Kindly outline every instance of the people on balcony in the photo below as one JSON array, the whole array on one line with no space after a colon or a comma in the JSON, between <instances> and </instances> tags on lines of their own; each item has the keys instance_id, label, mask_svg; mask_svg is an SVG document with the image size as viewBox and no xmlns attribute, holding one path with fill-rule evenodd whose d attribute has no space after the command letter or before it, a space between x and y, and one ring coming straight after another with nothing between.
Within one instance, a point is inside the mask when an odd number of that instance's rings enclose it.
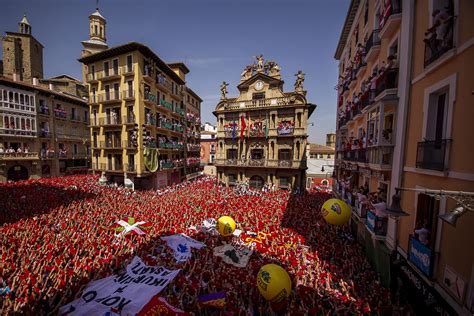
<instances>
[{"instance_id":1,"label":"people on balcony","mask_svg":"<svg viewBox=\"0 0 474 316\"><path fill-rule=\"evenodd\" d=\"M428 247L429 246L430 236L430 230L425 220L423 223L417 223L417 225L414 231L415 238L419 241L424 245Z\"/></svg>"},{"instance_id":2,"label":"people on balcony","mask_svg":"<svg viewBox=\"0 0 474 316\"><path fill-rule=\"evenodd\" d=\"M433 19L432 27L429 28L425 34L425 41L429 46L433 53L446 47L451 44L452 36L449 36L452 31L453 12L451 7L445 7L444 10L434 10L432 15Z\"/></svg>"}]
</instances>

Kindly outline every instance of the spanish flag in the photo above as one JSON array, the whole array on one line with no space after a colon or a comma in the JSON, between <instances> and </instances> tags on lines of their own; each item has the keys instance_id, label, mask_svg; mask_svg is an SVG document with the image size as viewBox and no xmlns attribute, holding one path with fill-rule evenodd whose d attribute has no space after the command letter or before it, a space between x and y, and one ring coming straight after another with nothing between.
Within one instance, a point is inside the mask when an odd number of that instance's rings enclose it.
<instances>
[{"instance_id":1,"label":"spanish flag","mask_svg":"<svg viewBox=\"0 0 474 316\"><path fill-rule=\"evenodd\" d=\"M222 308L225 306L226 302L225 303L226 293L224 292L218 292L216 293L206 294L198 296L198 303L204 306L209 306L213 307Z\"/></svg>"}]
</instances>

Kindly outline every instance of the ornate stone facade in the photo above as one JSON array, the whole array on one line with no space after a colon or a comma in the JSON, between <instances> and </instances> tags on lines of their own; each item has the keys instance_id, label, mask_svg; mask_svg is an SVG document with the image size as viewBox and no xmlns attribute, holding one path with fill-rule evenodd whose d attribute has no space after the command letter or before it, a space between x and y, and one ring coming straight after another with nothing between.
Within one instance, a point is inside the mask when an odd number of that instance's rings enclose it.
<instances>
[{"instance_id":1,"label":"ornate stone facade","mask_svg":"<svg viewBox=\"0 0 474 316\"><path fill-rule=\"evenodd\" d=\"M224 97L217 105L214 114L217 118L217 155L215 161L218 179L228 185L232 185L239 181L248 181L251 186L259 188L266 183L282 188L292 189L298 187L303 188L305 183L306 158L305 151L307 140L307 120L317 106L307 102L303 88L304 74L300 71L295 84L295 92L283 92L284 81L281 80L280 67L273 61L264 61L263 56L258 55L254 64L246 67L242 73L240 83L237 87L241 95L235 98Z\"/></svg>"}]
</instances>

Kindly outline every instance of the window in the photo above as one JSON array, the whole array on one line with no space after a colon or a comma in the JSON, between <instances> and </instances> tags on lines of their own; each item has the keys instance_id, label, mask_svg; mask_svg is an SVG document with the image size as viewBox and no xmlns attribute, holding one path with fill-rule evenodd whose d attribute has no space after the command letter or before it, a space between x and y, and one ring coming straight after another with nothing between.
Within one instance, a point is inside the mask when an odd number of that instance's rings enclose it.
<instances>
[{"instance_id":1,"label":"window","mask_svg":"<svg viewBox=\"0 0 474 316\"><path fill-rule=\"evenodd\" d=\"M114 59L113 62L113 73L114 75L118 75L119 73L119 61L118 59Z\"/></svg>"},{"instance_id":2,"label":"window","mask_svg":"<svg viewBox=\"0 0 474 316\"><path fill-rule=\"evenodd\" d=\"M227 159L237 159L238 157L237 153L237 149L228 149L227 152Z\"/></svg>"},{"instance_id":3,"label":"window","mask_svg":"<svg viewBox=\"0 0 474 316\"><path fill-rule=\"evenodd\" d=\"M104 62L104 76L109 76L109 62Z\"/></svg>"},{"instance_id":4,"label":"window","mask_svg":"<svg viewBox=\"0 0 474 316\"><path fill-rule=\"evenodd\" d=\"M291 150L289 149L280 149L278 153L278 159L281 160L292 160L291 154Z\"/></svg>"},{"instance_id":5,"label":"window","mask_svg":"<svg viewBox=\"0 0 474 316\"><path fill-rule=\"evenodd\" d=\"M398 54L398 37L389 48L389 56L394 56L397 60Z\"/></svg>"},{"instance_id":6,"label":"window","mask_svg":"<svg viewBox=\"0 0 474 316\"><path fill-rule=\"evenodd\" d=\"M430 95L428 110L427 127L425 137L426 140L442 140L445 136L446 124L447 96L447 92L441 92L434 94Z\"/></svg>"},{"instance_id":7,"label":"window","mask_svg":"<svg viewBox=\"0 0 474 316\"><path fill-rule=\"evenodd\" d=\"M251 150L251 159L254 160L260 160L264 159L264 156L263 149L255 149Z\"/></svg>"},{"instance_id":8,"label":"window","mask_svg":"<svg viewBox=\"0 0 474 316\"><path fill-rule=\"evenodd\" d=\"M133 71L132 67L133 69L133 64L132 55L128 55L126 58L127 72L131 72Z\"/></svg>"},{"instance_id":9,"label":"window","mask_svg":"<svg viewBox=\"0 0 474 316\"><path fill-rule=\"evenodd\" d=\"M265 94L264 92L261 92L257 93L253 93L252 95L252 99L255 100L265 99Z\"/></svg>"},{"instance_id":10,"label":"window","mask_svg":"<svg viewBox=\"0 0 474 316\"><path fill-rule=\"evenodd\" d=\"M415 238L427 247L433 249L435 244L436 236L436 232L439 209L439 201L433 197L421 193L418 196L416 216L416 224L414 234Z\"/></svg>"},{"instance_id":11,"label":"window","mask_svg":"<svg viewBox=\"0 0 474 316\"><path fill-rule=\"evenodd\" d=\"M98 28L96 24L94 27L94 31L95 31L94 35L97 35L98 33Z\"/></svg>"},{"instance_id":12,"label":"window","mask_svg":"<svg viewBox=\"0 0 474 316\"><path fill-rule=\"evenodd\" d=\"M289 177L281 176L279 178L279 184L281 188L287 188L289 183L288 178Z\"/></svg>"},{"instance_id":13,"label":"window","mask_svg":"<svg viewBox=\"0 0 474 316\"><path fill-rule=\"evenodd\" d=\"M77 144L73 144L73 154L76 155L78 154L78 148Z\"/></svg>"},{"instance_id":14,"label":"window","mask_svg":"<svg viewBox=\"0 0 474 316\"><path fill-rule=\"evenodd\" d=\"M228 174L228 180L229 184L235 184L236 180L236 175L234 174Z\"/></svg>"}]
</instances>

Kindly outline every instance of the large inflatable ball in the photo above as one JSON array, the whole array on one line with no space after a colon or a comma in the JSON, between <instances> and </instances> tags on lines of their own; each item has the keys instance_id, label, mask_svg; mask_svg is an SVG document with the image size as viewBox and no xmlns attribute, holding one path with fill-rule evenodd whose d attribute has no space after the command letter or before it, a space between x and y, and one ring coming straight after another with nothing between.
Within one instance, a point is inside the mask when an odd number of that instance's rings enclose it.
<instances>
[{"instance_id":1,"label":"large inflatable ball","mask_svg":"<svg viewBox=\"0 0 474 316\"><path fill-rule=\"evenodd\" d=\"M322 209L323 216L327 223L334 225L344 225L350 220L351 210L349 205L343 201L339 199L329 199L323 204Z\"/></svg>"},{"instance_id":2,"label":"large inflatable ball","mask_svg":"<svg viewBox=\"0 0 474 316\"><path fill-rule=\"evenodd\" d=\"M282 301L290 295L291 291L291 280L287 272L281 266L274 264L268 264L261 267L257 276L257 285L260 292L264 298L273 303L277 303Z\"/></svg>"},{"instance_id":3,"label":"large inflatable ball","mask_svg":"<svg viewBox=\"0 0 474 316\"><path fill-rule=\"evenodd\" d=\"M228 216L223 216L218 219L216 226L217 231L223 236L228 236L232 235L235 229L236 225L235 221L230 217Z\"/></svg>"}]
</instances>

